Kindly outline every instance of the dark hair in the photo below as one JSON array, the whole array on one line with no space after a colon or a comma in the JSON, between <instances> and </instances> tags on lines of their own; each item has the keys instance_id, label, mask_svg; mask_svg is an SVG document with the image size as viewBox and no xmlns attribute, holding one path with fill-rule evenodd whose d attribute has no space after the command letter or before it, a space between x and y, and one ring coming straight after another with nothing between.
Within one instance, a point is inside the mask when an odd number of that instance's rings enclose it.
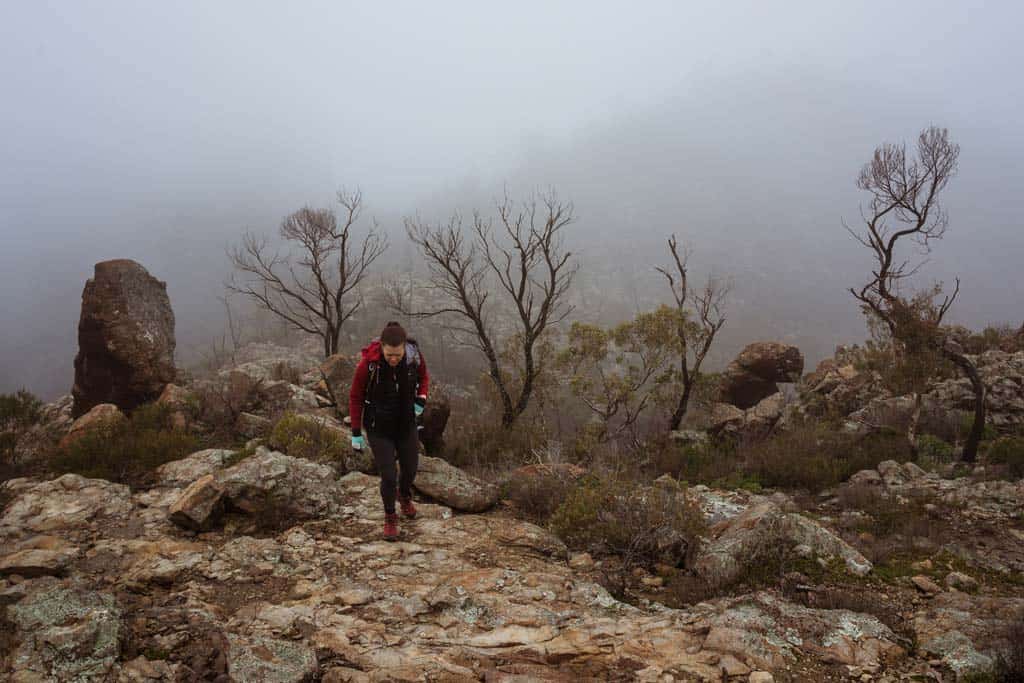
<instances>
[{"instance_id":1,"label":"dark hair","mask_svg":"<svg viewBox=\"0 0 1024 683\"><path fill-rule=\"evenodd\" d=\"M392 321L387 323L380 336L380 340L382 344L393 347L401 345L405 343L407 339L407 334L404 328L398 322Z\"/></svg>"}]
</instances>

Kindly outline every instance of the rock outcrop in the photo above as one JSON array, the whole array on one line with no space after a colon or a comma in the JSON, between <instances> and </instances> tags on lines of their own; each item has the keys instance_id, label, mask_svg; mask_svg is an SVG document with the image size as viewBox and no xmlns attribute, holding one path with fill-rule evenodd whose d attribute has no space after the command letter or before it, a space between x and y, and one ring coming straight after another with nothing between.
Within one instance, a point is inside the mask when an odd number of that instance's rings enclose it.
<instances>
[{"instance_id":1,"label":"rock outcrop","mask_svg":"<svg viewBox=\"0 0 1024 683\"><path fill-rule=\"evenodd\" d=\"M175 380L174 352L175 348L174 317L164 283L151 276L142 266L131 260L120 259L96 263L94 277L85 284L78 330L79 350L75 360L75 371L73 416L81 416L98 404L111 403L126 411L156 399L166 385Z\"/></svg>"},{"instance_id":2,"label":"rock outcrop","mask_svg":"<svg viewBox=\"0 0 1024 683\"><path fill-rule=\"evenodd\" d=\"M770 433L784 413L786 401L777 384L797 382L802 372L804 360L799 348L775 342L758 342L749 345L732 361L723 373L719 391L718 402L712 405L707 428L708 432L714 434L741 434L751 437L761 437Z\"/></svg>"},{"instance_id":3,"label":"rock outcrop","mask_svg":"<svg viewBox=\"0 0 1024 683\"><path fill-rule=\"evenodd\" d=\"M842 415L847 417L847 430L865 432L880 423L900 425L906 423L914 409L913 396L894 396L886 390L877 372L858 369L855 363L859 349L838 347L834 357L822 361L814 371L805 376L798 387L799 400L788 406L783 425L800 416ZM1024 425L1024 352L1008 352L992 350L967 357L975 363L986 389L986 423L1003 432L1012 432ZM956 425L972 416L974 396L969 378L959 376L936 383L921 397L922 419L939 424Z\"/></svg>"},{"instance_id":4,"label":"rock outcrop","mask_svg":"<svg viewBox=\"0 0 1024 683\"><path fill-rule=\"evenodd\" d=\"M727 584L737 579L746 570L763 564L773 556L777 557L799 546L804 546L810 554L827 560L835 558L841 559L848 571L862 577L871 571L873 565L860 553L819 524L797 513L785 513L771 502L751 506L736 516L723 521L711 529L710 538L701 548L694 564L695 572L713 584Z\"/></svg>"},{"instance_id":5,"label":"rock outcrop","mask_svg":"<svg viewBox=\"0 0 1024 683\"><path fill-rule=\"evenodd\" d=\"M727 367L723 373L719 400L745 410L754 407L763 399L779 391L778 383L791 383L799 381L803 371L804 361L803 356L797 347L776 342L757 342L747 346Z\"/></svg>"},{"instance_id":6,"label":"rock outcrop","mask_svg":"<svg viewBox=\"0 0 1024 683\"><path fill-rule=\"evenodd\" d=\"M110 680L253 680L306 681L525 680L723 680L723 676L797 667L802 661L825 661L875 672L906 657L903 641L874 616L842 610L808 608L765 592L708 600L685 610L623 604L569 565L565 546L543 528L505 516L453 515L448 508L423 502L416 522L402 522L400 542L386 543L378 538L382 514L376 477L354 472L338 480L308 477L306 500L337 499L337 504L320 509L321 515L271 536L253 537L215 529L185 539L165 518L181 488L154 489L127 500L121 488L77 481L21 483L0 525L18 543L28 533L26 511L44 502L43 493L61 489L80 498L60 501L65 509L82 508L83 515L46 515L47 527L60 536L91 533L89 548L65 564L62 577L43 576L0 585L15 666L45 680L109 676ZM120 534L81 526L107 508L130 517ZM196 458L195 471L217 463L209 452ZM269 460L258 469L277 469Z\"/></svg>"}]
</instances>

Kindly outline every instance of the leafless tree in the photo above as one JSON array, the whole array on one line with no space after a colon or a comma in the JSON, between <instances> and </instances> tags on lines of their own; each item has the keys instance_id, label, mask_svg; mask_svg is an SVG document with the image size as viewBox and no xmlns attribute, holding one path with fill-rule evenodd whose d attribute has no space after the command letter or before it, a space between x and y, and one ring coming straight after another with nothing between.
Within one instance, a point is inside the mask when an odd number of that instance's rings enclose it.
<instances>
[{"instance_id":1,"label":"leafless tree","mask_svg":"<svg viewBox=\"0 0 1024 683\"><path fill-rule=\"evenodd\" d=\"M322 338L325 356L337 353L342 326L362 307L363 301L358 289L375 261L387 247L387 240L375 230L375 223L360 242L352 231L362 211L362 194L358 191L351 193L341 190L337 198L344 211L340 226L334 210L305 207L286 217L280 225L279 235L297 254L272 252L266 239L247 233L241 245L232 249L229 255L236 272L226 286L231 291L246 295L294 328Z\"/></svg>"},{"instance_id":2,"label":"leafless tree","mask_svg":"<svg viewBox=\"0 0 1024 683\"><path fill-rule=\"evenodd\" d=\"M565 319L572 309L565 299L578 268L563 244L563 230L574 221L573 205L560 201L553 192L516 204L507 195L497 205L497 230L493 221L475 212L470 230L464 230L462 218L456 214L445 224L429 224L417 219L406 219L406 231L425 258L431 275L424 307L413 304L410 291L393 282L390 291L391 307L410 317L448 316L452 331L460 341L478 350L483 355L502 404L502 425L509 428L527 408L536 382L544 367L544 359L535 352L545 333ZM510 339L515 346L515 363L505 363L499 344ZM494 314L512 322L508 331L496 329L493 323Z\"/></svg>"},{"instance_id":3,"label":"leafless tree","mask_svg":"<svg viewBox=\"0 0 1024 683\"><path fill-rule=\"evenodd\" d=\"M678 315L675 344L679 357L678 377L681 388L670 422L670 429L677 430L685 416L693 390L700 376L701 367L719 331L725 323L725 302L731 290L730 283L709 276L701 289L691 288L688 279L688 261L690 254L688 249L680 250L676 237L672 235L668 241L669 250L673 258L673 267L656 269L666 277L672 293Z\"/></svg>"},{"instance_id":4,"label":"leafless tree","mask_svg":"<svg viewBox=\"0 0 1024 683\"><path fill-rule=\"evenodd\" d=\"M963 460L971 462L975 460L985 421L984 386L976 368L942 325L945 316L960 290L957 277L952 294L944 294L940 284L923 294L908 295L901 292L902 284L920 270L925 261L913 264L895 254L901 240L912 242L925 254L930 252L932 242L942 238L948 226L948 215L939 202L939 196L957 170L959 146L950 142L947 129L931 126L918 136L916 156L908 157L905 145L885 144L875 150L872 160L863 166L856 185L870 195L868 206L860 210L864 227L859 233L843 223L856 240L870 250L874 259L870 280L859 289L851 288L851 292L867 312L883 322L902 352L938 351L969 378L975 394L973 425L964 446Z\"/></svg>"}]
</instances>

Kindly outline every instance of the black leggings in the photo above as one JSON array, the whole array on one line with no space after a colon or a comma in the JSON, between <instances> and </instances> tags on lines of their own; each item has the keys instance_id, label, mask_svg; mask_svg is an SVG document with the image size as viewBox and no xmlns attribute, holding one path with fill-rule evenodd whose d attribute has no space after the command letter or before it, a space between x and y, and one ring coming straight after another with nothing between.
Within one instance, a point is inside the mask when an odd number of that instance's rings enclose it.
<instances>
[{"instance_id":1,"label":"black leggings","mask_svg":"<svg viewBox=\"0 0 1024 683\"><path fill-rule=\"evenodd\" d=\"M396 498L396 485L403 498L411 498L412 486L418 467L418 432L414 423L404 438L396 438L392 435L368 431L367 435L376 466L381 475L380 490L385 512L394 515ZM401 472L400 482L396 468L396 460Z\"/></svg>"}]
</instances>

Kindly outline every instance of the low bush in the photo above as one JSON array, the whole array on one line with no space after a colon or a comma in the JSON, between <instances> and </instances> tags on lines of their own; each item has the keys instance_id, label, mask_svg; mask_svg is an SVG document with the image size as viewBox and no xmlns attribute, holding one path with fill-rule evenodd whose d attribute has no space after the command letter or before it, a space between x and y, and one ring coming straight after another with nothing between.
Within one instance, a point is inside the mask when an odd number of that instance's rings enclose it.
<instances>
[{"instance_id":1,"label":"low bush","mask_svg":"<svg viewBox=\"0 0 1024 683\"><path fill-rule=\"evenodd\" d=\"M149 480L153 471L162 464L184 457L198 449L198 443L195 437L172 426L170 408L160 404L149 404L138 408L125 420L111 421L98 425L56 452L51 465L59 473L73 472L91 478L100 478L131 485L143 484Z\"/></svg>"},{"instance_id":2,"label":"low bush","mask_svg":"<svg viewBox=\"0 0 1024 683\"><path fill-rule=\"evenodd\" d=\"M974 419L973 413L965 411L962 415L959 425L958 439L966 439L972 428ZM999 435L994 426L986 422L983 426L982 435L982 441L988 441L996 439Z\"/></svg>"},{"instance_id":3,"label":"low bush","mask_svg":"<svg viewBox=\"0 0 1024 683\"><path fill-rule=\"evenodd\" d=\"M933 469L938 466L952 462L955 458L955 450L953 446L940 438L931 434L923 434L918 438L917 449L917 458L918 464L927 469Z\"/></svg>"},{"instance_id":4,"label":"low bush","mask_svg":"<svg viewBox=\"0 0 1024 683\"><path fill-rule=\"evenodd\" d=\"M688 494L685 486L671 487L643 486L616 478L587 475L570 492L551 517L550 528L571 547L598 553L607 553L619 556L626 571L636 566L651 566L656 562L680 567L697 547L707 528L697 500Z\"/></svg>"},{"instance_id":5,"label":"low bush","mask_svg":"<svg viewBox=\"0 0 1024 683\"><path fill-rule=\"evenodd\" d=\"M858 471L877 467L884 460L908 461L913 456L903 435L887 430L883 430L859 437L845 433L826 423L807 423L773 435L764 441L743 444L738 455L748 473L755 476L762 486L789 489L804 489L814 493L836 485Z\"/></svg>"},{"instance_id":6,"label":"low bush","mask_svg":"<svg viewBox=\"0 0 1024 683\"><path fill-rule=\"evenodd\" d=\"M42 402L24 388L12 394L0 394L0 461L13 464L15 459L15 447L21 435L41 419Z\"/></svg>"},{"instance_id":7,"label":"low bush","mask_svg":"<svg viewBox=\"0 0 1024 683\"><path fill-rule=\"evenodd\" d=\"M1024 437L1020 436L999 437L988 446L985 455L987 462L1005 469L1007 474L1014 479L1024 478Z\"/></svg>"},{"instance_id":8,"label":"low bush","mask_svg":"<svg viewBox=\"0 0 1024 683\"><path fill-rule=\"evenodd\" d=\"M294 414L288 412L275 424L269 439L270 446L292 456L320 462L343 463L347 448L338 432L325 425L323 421L313 417Z\"/></svg>"},{"instance_id":9,"label":"low bush","mask_svg":"<svg viewBox=\"0 0 1024 683\"><path fill-rule=\"evenodd\" d=\"M575 479L567 474L553 468L548 471L543 471L531 476L512 475L502 486L502 497L513 503L519 515L537 524L546 524L555 511L564 503L577 484Z\"/></svg>"},{"instance_id":10,"label":"low bush","mask_svg":"<svg viewBox=\"0 0 1024 683\"><path fill-rule=\"evenodd\" d=\"M709 484L714 481L723 480L734 475L743 468L738 461L735 445L726 439L702 444L691 444L681 445L668 441L651 454L651 463L655 475L668 474L680 481Z\"/></svg>"},{"instance_id":11,"label":"low bush","mask_svg":"<svg viewBox=\"0 0 1024 683\"><path fill-rule=\"evenodd\" d=\"M721 488L740 488L757 492L765 487L816 492L835 486L859 470L874 468L884 460L908 461L913 457L904 435L890 430L882 430L863 436L851 435L826 422L808 421L765 438L734 441L724 438L701 444L678 445L668 444L651 455L651 465L657 474L668 473L682 481L706 484Z\"/></svg>"}]
</instances>

